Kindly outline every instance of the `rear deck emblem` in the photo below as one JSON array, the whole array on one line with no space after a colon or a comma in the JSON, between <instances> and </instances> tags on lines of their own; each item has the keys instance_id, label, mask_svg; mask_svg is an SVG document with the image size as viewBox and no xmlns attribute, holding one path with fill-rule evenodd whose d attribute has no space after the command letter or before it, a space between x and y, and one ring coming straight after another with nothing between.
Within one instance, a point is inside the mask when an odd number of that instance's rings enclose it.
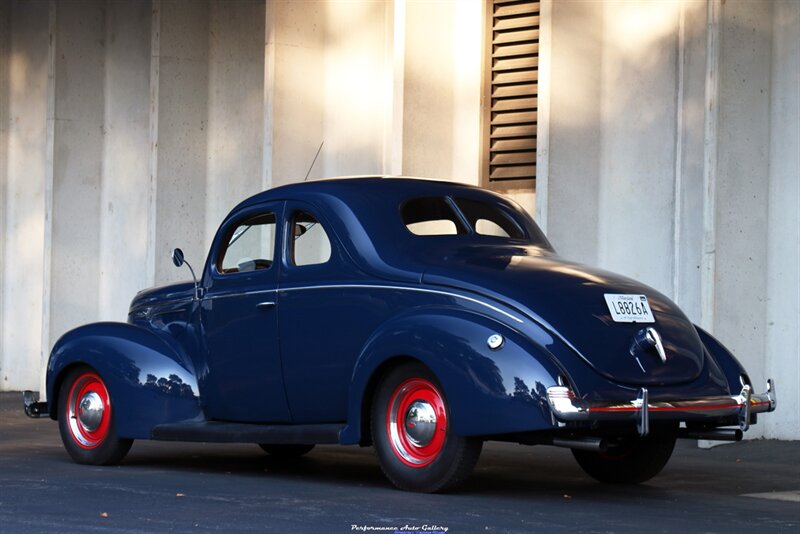
<instances>
[{"instance_id":1,"label":"rear deck emblem","mask_svg":"<svg viewBox=\"0 0 800 534\"><path fill-rule=\"evenodd\" d=\"M636 353L640 351L644 352L655 349L662 363L666 363L667 359L662 340L660 335L654 327L647 327L637 332L630 349L630 353L638 359Z\"/></svg>"}]
</instances>

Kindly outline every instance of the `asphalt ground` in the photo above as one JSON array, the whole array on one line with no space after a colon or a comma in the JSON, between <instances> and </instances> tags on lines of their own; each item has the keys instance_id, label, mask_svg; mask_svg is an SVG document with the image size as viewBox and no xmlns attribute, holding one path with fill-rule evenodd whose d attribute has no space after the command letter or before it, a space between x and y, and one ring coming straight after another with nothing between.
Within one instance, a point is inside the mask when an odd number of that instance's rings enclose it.
<instances>
[{"instance_id":1,"label":"asphalt ground","mask_svg":"<svg viewBox=\"0 0 800 534\"><path fill-rule=\"evenodd\" d=\"M648 532L800 532L800 442L752 441L699 450L693 441L681 441L663 473L644 485L623 487L597 483L581 472L568 450L488 442L475 471L463 489L455 494L427 495L397 491L383 478L371 448L320 446L305 457L291 462L273 460L254 445L191 444L137 441L120 467L88 467L73 463L61 445L56 423L48 419L32 420L23 415L20 394L2 393L0 397L0 532L21 533L50 532L219 532L344 533L424 530L453 533Z\"/></svg>"}]
</instances>

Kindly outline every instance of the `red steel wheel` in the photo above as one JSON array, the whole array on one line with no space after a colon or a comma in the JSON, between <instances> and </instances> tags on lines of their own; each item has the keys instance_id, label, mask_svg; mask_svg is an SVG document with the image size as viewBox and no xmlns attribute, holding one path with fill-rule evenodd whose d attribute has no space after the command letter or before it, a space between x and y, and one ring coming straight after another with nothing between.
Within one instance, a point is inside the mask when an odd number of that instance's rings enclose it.
<instances>
[{"instance_id":1,"label":"red steel wheel","mask_svg":"<svg viewBox=\"0 0 800 534\"><path fill-rule=\"evenodd\" d=\"M131 447L133 440L119 437L116 431L115 416L112 398L108 388L98 372L88 367L82 366L69 370L61 383L58 398L58 418L60 434L66 450L76 463L96 465L109 465L119 463Z\"/></svg>"},{"instance_id":2,"label":"red steel wheel","mask_svg":"<svg viewBox=\"0 0 800 534\"><path fill-rule=\"evenodd\" d=\"M402 463L413 468L420 468L428 465L436 459L444 448L447 429L447 413L441 393L430 381L420 378L412 378L398 385L393 394L389 403L386 415L387 432L393 452Z\"/></svg>"},{"instance_id":3,"label":"red steel wheel","mask_svg":"<svg viewBox=\"0 0 800 534\"><path fill-rule=\"evenodd\" d=\"M69 431L76 444L83 449L93 449L101 445L108 436L111 417L111 406L109 394L101 378L95 372L88 372L78 377L73 383L69 391L65 408Z\"/></svg>"},{"instance_id":4,"label":"red steel wheel","mask_svg":"<svg viewBox=\"0 0 800 534\"><path fill-rule=\"evenodd\" d=\"M422 492L439 492L451 490L461 484L469 475L478 459L482 446L481 438L461 436L454 433L451 424L451 409L441 384L430 370L420 363L407 361L387 371L378 384L372 400L370 425L372 440L380 466L387 478L398 488Z\"/></svg>"}]
</instances>

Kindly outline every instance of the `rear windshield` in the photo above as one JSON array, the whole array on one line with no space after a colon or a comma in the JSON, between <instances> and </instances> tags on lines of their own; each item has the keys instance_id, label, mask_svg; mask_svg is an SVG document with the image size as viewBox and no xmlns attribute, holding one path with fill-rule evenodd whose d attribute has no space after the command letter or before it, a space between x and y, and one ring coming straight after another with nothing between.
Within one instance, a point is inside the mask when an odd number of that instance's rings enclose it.
<instances>
[{"instance_id":1,"label":"rear windshield","mask_svg":"<svg viewBox=\"0 0 800 534\"><path fill-rule=\"evenodd\" d=\"M460 211L465 217L475 233L482 235L511 238L512 239L525 239L525 235L522 229L507 215L494 205L488 203L472 200L456 198L455 201Z\"/></svg>"},{"instance_id":2,"label":"rear windshield","mask_svg":"<svg viewBox=\"0 0 800 534\"><path fill-rule=\"evenodd\" d=\"M424 236L441 235L456 235L469 233L451 206L444 197L422 197L409 200L401 206L401 217L408 230L416 235Z\"/></svg>"},{"instance_id":3,"label":"rear windshield","mask_svg":"<svg viewBox=\"0 0 800 534\"><path fill-rule=\"evenodd\" d=\"M520 240L527 240L527 234L513 218L497 205L477 200L462 198L448 199L444 197L420 197L406 201L401 208L401 218L407 229L415 235L426 236L459 235L471 234ZM455 204L460 214L454 209Z\"/></svg>"}]
</instances>

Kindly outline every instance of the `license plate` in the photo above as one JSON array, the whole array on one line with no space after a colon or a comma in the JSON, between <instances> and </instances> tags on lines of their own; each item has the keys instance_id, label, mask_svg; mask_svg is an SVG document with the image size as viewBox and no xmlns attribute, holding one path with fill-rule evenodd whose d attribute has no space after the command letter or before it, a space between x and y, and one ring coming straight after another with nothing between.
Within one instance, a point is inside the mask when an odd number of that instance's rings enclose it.
<instances>
[{"instance_id":1,"label":"license plate","mask_svg":"<svg viewBox=\"0 0 800 534\"><path fill-rule=\"evenodd\" d=\"M644 295L620 294L604 294L607 305L614 322L637 323L654 323L655 321L646 296Z\"/></svg>"}]
</instances>

